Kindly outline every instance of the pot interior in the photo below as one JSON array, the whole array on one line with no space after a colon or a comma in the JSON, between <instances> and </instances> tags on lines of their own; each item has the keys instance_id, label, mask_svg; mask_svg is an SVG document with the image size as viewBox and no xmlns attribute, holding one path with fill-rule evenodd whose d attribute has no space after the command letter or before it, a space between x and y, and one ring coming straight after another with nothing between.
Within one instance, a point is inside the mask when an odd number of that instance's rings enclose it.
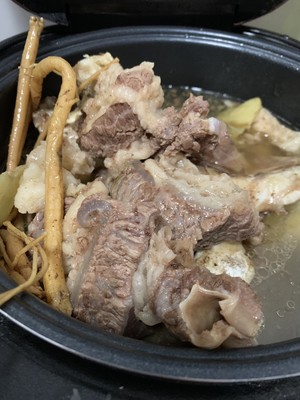
<instances>
[{"instance_id":1,"label":"pot interior","mask_svg":"<svg viewBox=\"0 0 300 400\"><path fill-rule=\"evenodd\" d=\"M155 62L155 73L161 77L163 85L188 86L229 95L234 98L244 100L257 96L261 97L264 106L293 126L300 129L300 54L296 43L279 38L272 38L250 31L243 34L235 34L204 30L158 27L134 27L98 31L77 35L64 36L49 32L43 36L39 58L49 55L64 56L72 65L86 54L95 54L108 51L120 59L123 67L130 67L146 60ZM276 370L269 363L278 357L283 359L300 347L297 339L300 334L300 321L296 314L300 304L297 300L300 296L300 273L298 267L300 252L296 249L287 267L255 287L264 305L266 327L259 338L260 347L230 351L222 350L213 353L196 349L177 349L174 356L174 350L125 338L114 337L59 314L37 299L25 294L3 306L2 311L25 328L53 343L86 358L90 358L98 362L147 374L199 381L217 380L221 381L266 379L300 373L296 363L282 361ZM3 72L0 79L0 98L1 122L0 131L2 142L0 157L4 168L15 97L17 76L23 37L11 52L2 48L3 57L0 62L0 68ZM44 90L46 95L56 95L59 83L56 78L50 77L46 82ZM0 273L0 286L8 289L13 283ZM245 359L253 360L253 367L241 367ZM221 366L231 360L231 367L224 370ZM238 379L234 369L238 365L240 369ZM259 373L255 367L256 361L260 367ZM210 367L205 363L209 357ZM281 245L287 246L288 240Z\"/></svg>"}]
</instances>

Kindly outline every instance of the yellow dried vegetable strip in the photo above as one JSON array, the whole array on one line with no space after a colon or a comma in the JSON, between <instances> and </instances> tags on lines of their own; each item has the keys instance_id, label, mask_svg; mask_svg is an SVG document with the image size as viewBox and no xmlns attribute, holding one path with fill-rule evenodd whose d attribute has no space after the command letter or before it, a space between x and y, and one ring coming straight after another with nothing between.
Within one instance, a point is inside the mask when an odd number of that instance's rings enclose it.
<instances>
[{"instance_id":1,"label":"yellow dried vegetable strip","mask_svg":"<svg viewBox=\"0 0 300 400\"><path fill-rule=\"evenodd\" d=\"M19 163L27 132L28 127L31 117L30 92L30 85L31 75L35 62L38 49L40 35L43 29L44 23L43 18L30 17L29 29L22 57L20 66L16 100L13 123L10 138L7 163L7 171L11 172L16 168Z\"/></svg>"},{"instance_id":2,"label":"yellow dried vegetable strip","mask_svg":"<svg viewBox=\"0 0 300 400\"><path fill-rule=\"evenodd\" d=\"M16 255L24 248L23 241L17 237L7 230L1 228L0 232L0 236L3 240L5 244L7 254L11 262L10 268L17 269L26 279L30 276L31 272L31 263L25 253L20 254L17 260Z\"/></svg>"},{"instance_id":3,"label":"yellow dried vegetable strip","mask_svg":"<svg viewBox=\"0 0 300 400\"><path fill-rule=\"evenodd\" d=\"M26 282L26 279L18 272L14 270L8 270L4 268L4 272L5 272L19 285L20 285ZM40 298L43 298L44 296L44 292L41 286L34 286L32 285L26 289L29 292Z\"/></svg>"},{"instance_id":4,"label":"yellow dried vegetable strip","mask_svg":"<svg viewBox=\"0 0 300 400\"><path fill-rule=\"evenodd\" d=\"M30 237L24 232L15 227L10 221L5 221L3 224L11 234L15 235L15 236L23 241L26 245L26 251L28 251L33 248L37 248L39 254L41 259L41 267L39 272L37 273L35 281L37 281L41 279L45 273L48 267L48 260L45 252L40 243L46 237L46 233L42 234L42 235L35 239L34 239ZM22 253L21 251L20 254Z\"/></svg>"},{"instance_id":5,"label":"yellow dried vegetable strip","mask_svg":"<svg viewBox=\"0 0 300 400\"><path fill-rule=\"evenodd\" d=\"M18 229L12 225L10 221L6 221L3 225L7 227L8 231L17 237L25 242L27 251L33 249L33 257L32 268L31 273L28 279L24 281L21 276L16 271L10 270L8 271L9 275L16 279L19 284L18 286L12 289L0 294L0 307L2 305L13 297L25 290L28 290L42 297L42 291L38 288L33 288L32 285L39 280L45 273L48 267L47 258L44 251L40 245L39 242L44 239L45 235L43 235L37 239L30 238L23 232ZM41 268L38 273L38 254L40 255L41 261Z\"/></svg>"},{"instance_id":6,"label":"yellow dried vegetable strip","mask_svg":"<svg viewBox=\"0 0 300 400\"><path fill-rule=\"evenodd\" d=\"M0 294L0 306L1 306L9 300L18 294L27 289L33 284L35 280L37 275L38 263L38 252L36 247L34 247L33 250L33 254L32 271L30 276L28 280L27 280L23 283L12 289Z\"/></svg>"},{"instance_id":7,"label":"yellow dried vegetable strip","mask_svg":"<svg viewBox=\"0 0 300 400\"><path fill-rule=\"evenodd\" d=\"M48 57L37 64L34 70L31 85L32 100L34 109L37 108L41 98L43 79L51 72L57 72L62 78L62 82L59 95L49 122L47 131L45 169L45 189L46 193L44 217L46 236L44 243L44 247L48 258L49 266L43 280L47 300L52 306L68 315L72 313L72 308L66 283L62 257L62 230L64 199L63 182L61 160L61 153L63 133L67 118L72 106L76 100L76 76L74 71L70 65L63 59L58 57Z\"/></svg>"},{"instance_id":8,"label":"yellow dried vegetable strip","mask_svg":"<svg viewBox=\"0 0 300 400\"><path fill-rule=\"evenodd\" d=\"M40 145L41 142L46 139L47 132L48 128L48 126L50 119L45 123L45 125L42 132L40 132L36 141L34 147L35 148Z\"/></svg>"},{"instance_id":9,"label":"yellow dried vegetable strip","mask_svg":"<svg viewBox=\"0 0 300 400\"><path fill-rule=\"evenodd\" d=\"M21 257L34 246L35 246L40 242L46 237L46 232L39 237L33 240L21 249L16 253L14 258L12 262L12 267L14 268L18 263Z\"/></svg>"},{"instance_id":10,"label":"yellow dried vegetable strip","mask_svg":"<svg viewBox=\"0 0 300 400\"><path fill-rule=\"evenodd\" d=\"M0 237L0 252L5 262L9 269L12 269L12 263L8 254L7 253L5 245L3 240L1 236Z\"/></svg>"}]
</instances>

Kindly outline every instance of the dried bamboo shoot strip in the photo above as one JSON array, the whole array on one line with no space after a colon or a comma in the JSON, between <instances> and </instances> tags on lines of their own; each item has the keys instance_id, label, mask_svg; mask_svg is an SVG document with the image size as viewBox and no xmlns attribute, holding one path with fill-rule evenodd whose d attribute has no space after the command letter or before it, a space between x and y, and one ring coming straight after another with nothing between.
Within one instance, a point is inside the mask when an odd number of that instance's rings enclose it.
<instances>
[{"instance_id":1,"label":"dried bamboo shoot strip","mask_svg":"<svg viewBox=\"0 0 300 400\"><path fill-rule=\"evenodd\" d=\"M62 229L64 198L63 183L61 160L61 152L63 132L67 118L72 106L76 100L76 76L74 71L70 65L63 59L58 57L48 57L37 64L34 70L31 85L32 103L35 110L40 102L43 80L50 72L57 72L62 78L62 82L60 92L52 115L48 125L46 144L45 177L45 188L46 192L45 209L45 230L47 234L44 243L45 250L48 258L48 269L44 277L44 287L48 303L57 309L70 316L72 309L66 284L62 258Z\"/></svg>"},{"instance_id":2,"label":"dried bamboo shoot strip","mask_svg":"<svg viewBox=\"0 0 300 400\"><path fill-rule=\"evenodd\" d=\"M22 56L19 74L16 101L13 122L10 138L7 163L7 171L11 172L17 167L20 161L22 151L31 117L30 90L30 85L31 75L37 55L40 35L43 29L44 23L43 18L30 17L29 30Z\"/></svg>"}]
</instances>

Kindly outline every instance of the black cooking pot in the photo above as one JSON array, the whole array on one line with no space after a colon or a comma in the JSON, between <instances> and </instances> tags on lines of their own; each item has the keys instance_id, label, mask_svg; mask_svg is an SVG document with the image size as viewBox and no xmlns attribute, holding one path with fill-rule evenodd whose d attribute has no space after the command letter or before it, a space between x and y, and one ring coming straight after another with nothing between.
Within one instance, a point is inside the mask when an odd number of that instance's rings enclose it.
<instances>
[{"instance_id":1,"label":"black cooking pot","mask_svg":"<svg viewBox=\"0 0 300 400\"><path fill-rule=\"evenodd\" d=\"M161 77L163 84L185 85L228 94L236 98L245 99L260 95L265 106L300 129L300 44L288 38L258 30L242 30L238 33L182 27L158 26L137 26L99 30L77 34L66 34L58 28L47 29L41 39L39 59L51 55L62 56L73 64L84 55L108 51L120 59L124 67L129 67L146 60L155 61L155 73ZM261 385L266 384L269 391L276 390L277 395L284 387L284 379L300 376L300 340L296 338L283 342L242 349L209 351L191 348L170 348L108 334L58 313L47 305L28 294L22 294L2 307L1 313L27 331L49 343L49 349L64 349L67 359L72 354L84 364L89 359L94 365L105 366L151 379L158 378L176 385L180 384L176 398L188 398L178 396L183 384L242 384L252 382ZM5 160L8 137L12 119L17 77L24 37L21 35L0 44L0 70L1 160ZM0 291L11 288L14 284L8 277L0 272ZM151 390L159 392L157 387L148 383L148 391L143 396L150 399ZM266 382L282 379L281 383L276 387ZM46 94L52 94L52 83L47 83Z\"/></svg>"},{"instance_id":2,"label":"black cooking pot","mask_svg":"<svg viewBox=\"0 0 300 400\"><path fill-rule=\"evenodd\" d=\"M140 25L151 24L181 24L201 26L231 29L234 24L244 22L258 17L271 11L287 0L172 0L102 0L98 1L92 0L54 0L50 1L30 0L13 0L17 3L31 12L33 11L43 17L58 24L68 26L68 31L87 31L94 28L129 25L136 24L137 20Z\"/></svg>"}]
</instances>

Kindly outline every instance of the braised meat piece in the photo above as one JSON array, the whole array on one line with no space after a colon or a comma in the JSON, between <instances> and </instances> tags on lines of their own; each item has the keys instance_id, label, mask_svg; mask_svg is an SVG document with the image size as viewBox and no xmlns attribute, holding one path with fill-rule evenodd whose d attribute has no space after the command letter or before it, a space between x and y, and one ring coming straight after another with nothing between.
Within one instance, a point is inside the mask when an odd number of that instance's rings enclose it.
<instances>
[{"instance_id":1,"label":"braised meat piece","mask_svg":"<svg viewBox=\"0 0 300 400\"><path fill-rule=\"evenodd\" d=\"M181 239L188 238L195 244L195 248L206 248L225 240L242 241L259 234L262 228L258 212L254 209L246 192L235 185L231 178L225 174L212 174L202 173L190 162L185 158L180 156L171 158L162 156L158 162L150 158L143 164L136 161L123 168L118 177L113 177L106 182L112 197L121 201L128 201L134 204L147 200L155 203L160 212L162 224L171 227L172 239Z\"/></svg>"},{"instance_id":2,"label":"braised meat piece","mask_svg":"<svg viewBox=\"0 0 300 400\"><path fill-rule=\"evenodd\" d=\"M171 231L167 228L162 228L157 234L153 234L148 251L143 257L133 278L134 302L136 309L136 314L140 320L149 325L154 325L161 322L175 335L183 341L188 341L199 347L208 348L214 348L223 345L245 346L253 344L263 322L263 316L260 304L255 294L249 285L241 279L232 277L226 274L214 275L204 268L199 268L192 264L188 267L184 266L179 262L178 257L172 249ZM187 247L190 245L186 242Z\"/></svg>"},{"instance_id":3,"label":"braised meat piece","mask_svg":"<svg viewBox=\"0 0 300 400\"><path fill-rule=\"evenodd\" d=\"M91 157L96 165L104 165L104 169L97 171L98 185L86 188L67 209L64 224L64 255L74 313L77 318L113 333L137 337L148 328L162 323L169 332L181 340L190 342L199 347L212 348L220 346L243 346L253 344L262 324L263 316L257 297L246 281L238 277L232 277L223 272L232 271L231 265L219 266L222 273L214 274L198 260L211 254L212 263L218 257L212 247L219 243L236 243L241 246L241 242L261 234L262 227L259 214L250 200L247 192L239 187L226 172L240 172L244 170L244 160L229 136L225 124L215 118L208 118L209 104L200 96L190 96L178 110L173 107L163 108L164 99L159 77L155 76L152 63L144 62L133 68L125 69L117 62L113 62L99 74L97 81L86 95L81 111L83 115L78 142L80 149ZM249 267L245 265L235 268L243 272ZM246 276L250 281L253 275L251 271Z\"/></svg>"},{"instance_id":4,"label":"braised meat piece","mask_svg":"<svg viewBox=\"0 0 300 400\"><path fill-rule=\"evenodd\" d=\"M214 118L207 118L209 110L209 104L200 96L191 95L184 103L179 111L172 107L162 108L163 96L159 78L153 74L153 64L144 62L139 66L124 70L119 64L114 64L100 75L95 88L95 97L87 101L84 108L86 115L78 142L82 150L87 151L89 155L95 158L102 157L114 157L119 151L128 149L132 143L147 138L151 142L152 156L158 149L165 150L167 155L182 152L198 164L213 165L238 172L242 170L244 161L228 135L226 125Z\"/></svg>"},{"instance_id":5,"label":"braised meat piece","mask_svg":"<svg viewBox=\"0 0 300 400\"><path fill-rule=\"evenodd\" d=\"M254 293L247 283L240 279L225 274L215 275L205 268L197 267L193 255L193 241L184 239L173 240L170 227L162 227L156 234L155 230L160 220L158 211L153 202L141 201L136 205L111 199L99 192L85 198L79 206L76 218L78 226L78 234L74 230L71 240L78 240L81 244L82 255L78 258L75 254L68 280L75 316L79 319L117 334L129 334L134 337L144 334L147 326L153 326L162 323L178 338L183 341L189 341L199 347L212 348L222 345L235 346L243 346L252 344L262 324L263 318L260 305Z\"/></svg>"},{"instance_id":6,"label":"braised meat piece","mask_svg":"<svg viewBox=\"0 0 300 400\"><path fill-rule=\"evenodd\" d=\"M153 111L161 108L163 103L163 92L160 83L160 78L154 75L153 70L153 64L148 62L143 62L138 66L124 70L120 64L115 63L100 74L94 89L94 96L86 101L83 107L86 117L82 127L81 134L87 134L92 128L94 123L100 116L104 114L111 105L119 103L125 103L129 105L135 115L137 115L144 130L148 130L153 118Z\"/></svg>"},{"instance_id":7,"label":"braised meat piece","mask_svg":"<svg viewBox=\"0 0 300 400\"><path fill-rule=\"evenodd\" d=\"M138 118L133 112L130 106L126 103L117 103L110 106L104 114L97 118L93 125L92 129L87 133L83 135L79 138L79 144L82 150L86 151L94 157L109 157L116 153L119 149L128 148L130 144L142 136L143 131Z\"/></svg>"},{"instance_id":8,"label":"braised meat piece","mask_svg":"<svg viewBox=\"0 0 300 400\"><path fill-rule=\"evenodd\" d=\"M80 226L86 229L85 236L80 236L81 242L85 241L82 263L76 274L71 274L73 281L68 284L72 288L71 297L74 309L74 315L81 320L103 328L107 331L119 334L123 334L126 328L133 305L132 296L132 276L135 271L141 257L147 249L154 226L154 218L157 212L155 207L149 203L143 203L137 206L130 207L129 204L107 199L97 193L85 199L78 210L77 219Z\"/></svg>"},{"instance_id":9,"label":"braised meat piece","mask_svg":"<svg viewBox=\"0 0 300 400\"><path fill-rule=\"evenodd\" d=\"M262 323L262 315L260 305L252 289L242 280L225 274L215 275L203 267L198 267L194 258L194 248L208 247L228 236L240 239L251 236L260 228L257 215L248 205L247 212L240 220L234 216L233 210L246 202L245 193L235 187L225 174L219 182L220 174L205 177L188 159L178 157L174 159L163 157L149 166L136 161L128 165L117 178L107 176L106 180L112 200L108 195L102 182L92 183L79 205L74 201L68 210L65 220L71 228L65 227L66 241L76 242L82 253L69 254L69 268L68 282L75 316L79 319L114 333L136 337L146 333L147 328L163 323L169 331L182 341L188 341L199 347L212 348L219 346L243 346L252 344ZM213 177L214 196L206 198ZM223 178L228 184L225 192ZM217 195L219 184L223 189ZM75 206L76 218L72 218Z\"/></svg>"}]
</instances>

